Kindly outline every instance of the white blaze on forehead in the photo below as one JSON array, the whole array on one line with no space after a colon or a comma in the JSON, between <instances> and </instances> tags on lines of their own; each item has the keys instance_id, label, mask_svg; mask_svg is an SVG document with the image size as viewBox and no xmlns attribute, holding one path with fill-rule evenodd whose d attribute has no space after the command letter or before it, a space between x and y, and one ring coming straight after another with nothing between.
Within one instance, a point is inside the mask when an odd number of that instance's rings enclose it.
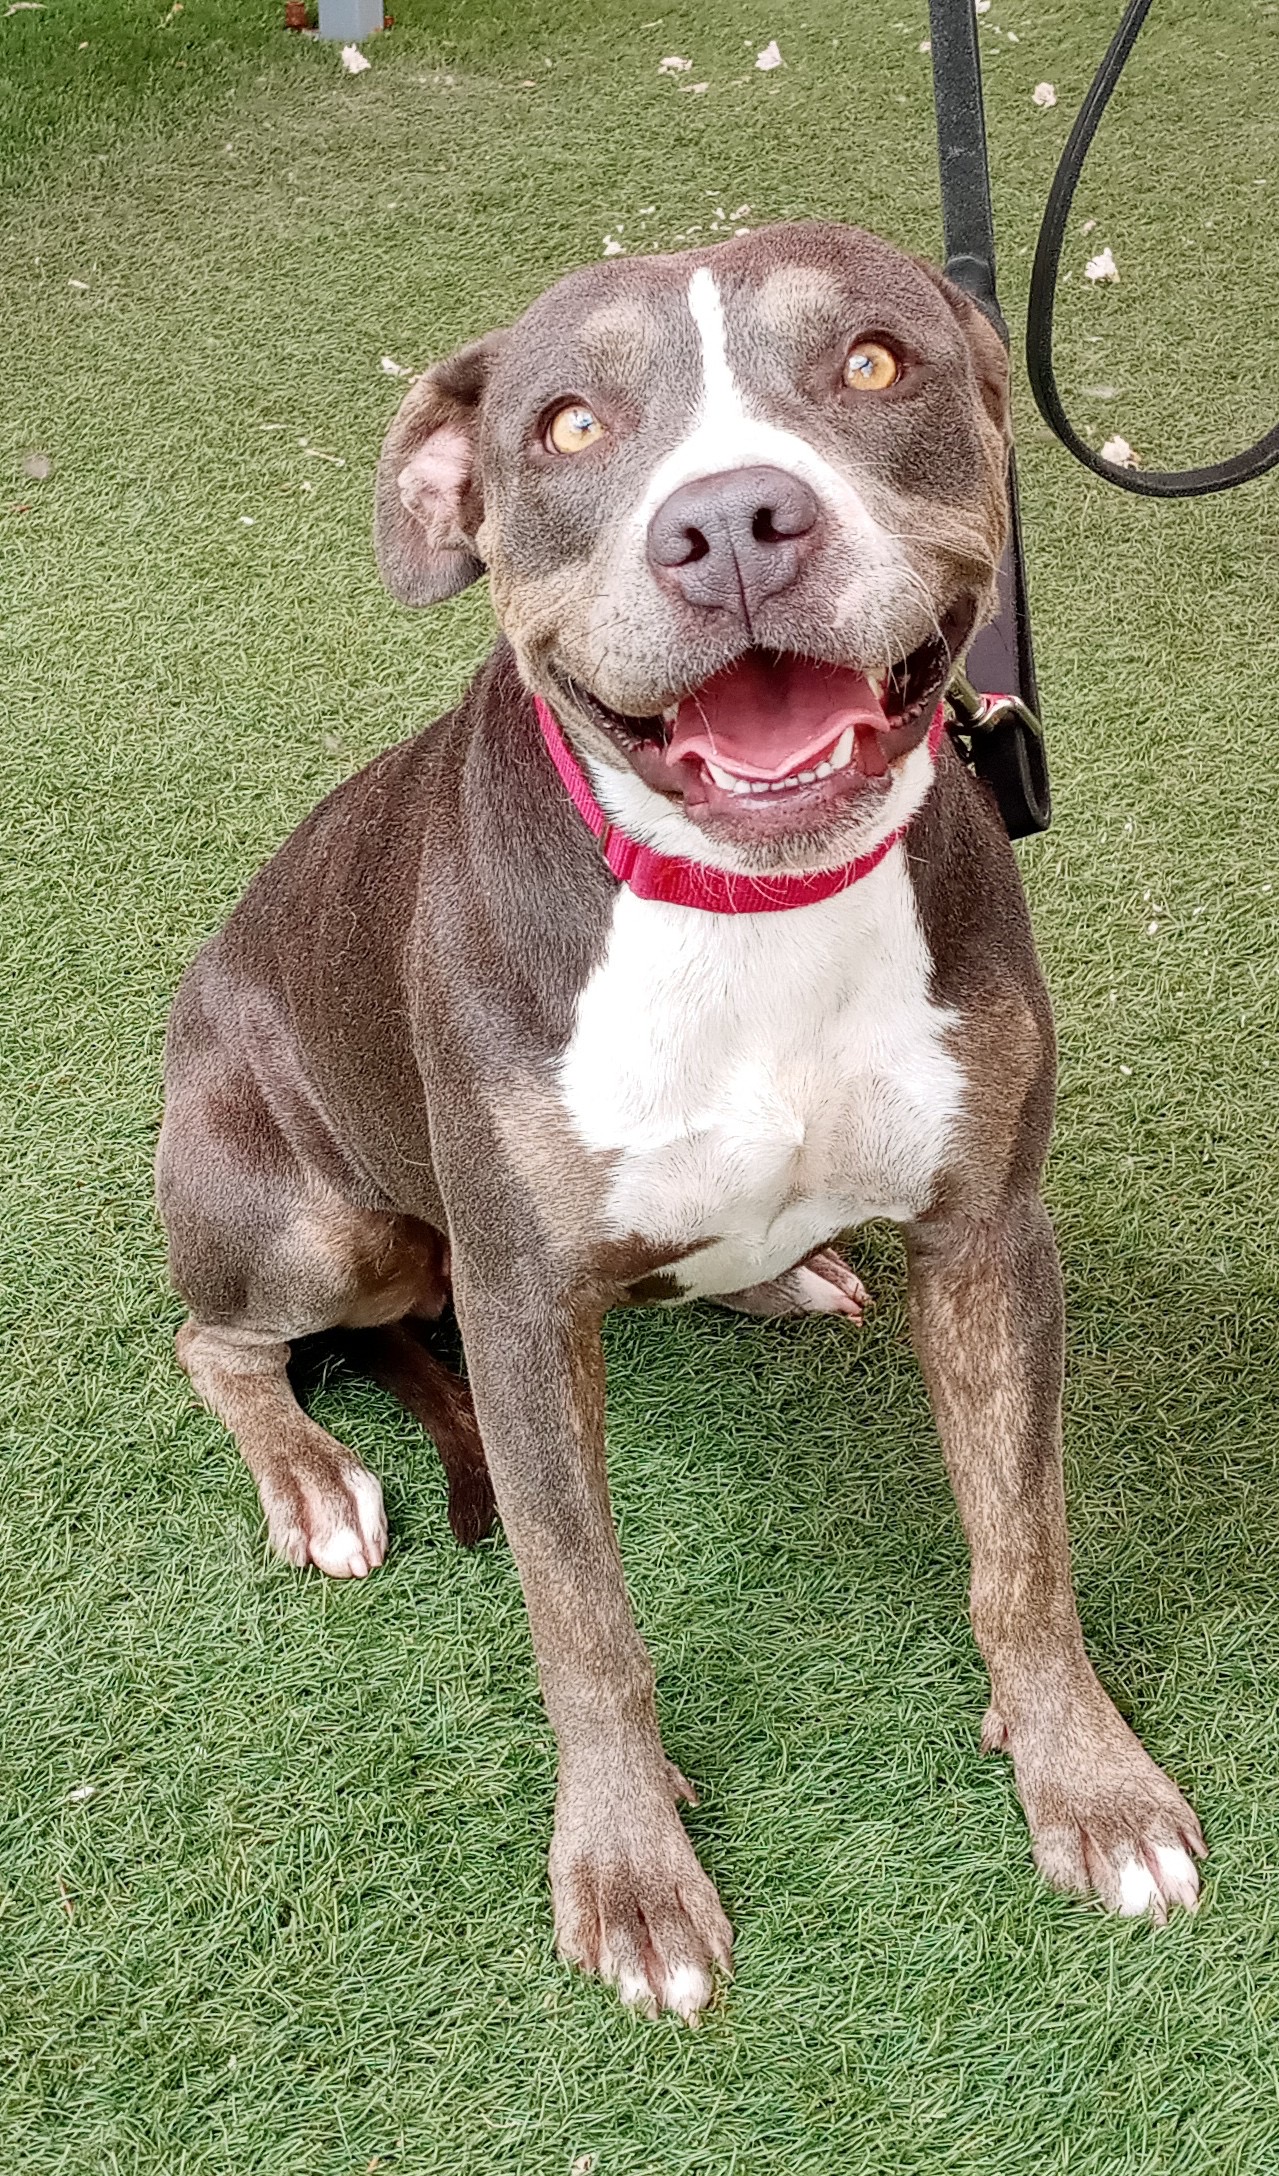
<instances>
[{"instance_id":1,"label":"white blaze on forehead","mask_svg":"<svg viewBox=\"0 0 1279 2176\"><path fill-rule=\"evenodd\" d=\"M897 539L882 527L855 486L798 432L766 420L749 409L728 357L724 304L719 285L709 267L699 265L690 276L687 301L701 344L701 387L694 429L660 461L632 514L628 529L632 543L645 536L653 514L671 493L688 481L744 467L772 465L806 482L846 537L855 540L859 575L840 604L847 609L886 599L910 570Z\"/></svg>"},{"instance_id":2,"label":"white blaze on forehead","mask_svg":"<svg viewBox=\"0 0 1279 2176\"><path fill-rule=\"evenodd\" d=\"M717 404L741 409L740 397L727 359L726 330L722 302L716 280L710 269L702 265L691 274L688 293L689 308L699 332L702 351L703 386L702 417L714 412Z\"/></svg>"}]
</instances>

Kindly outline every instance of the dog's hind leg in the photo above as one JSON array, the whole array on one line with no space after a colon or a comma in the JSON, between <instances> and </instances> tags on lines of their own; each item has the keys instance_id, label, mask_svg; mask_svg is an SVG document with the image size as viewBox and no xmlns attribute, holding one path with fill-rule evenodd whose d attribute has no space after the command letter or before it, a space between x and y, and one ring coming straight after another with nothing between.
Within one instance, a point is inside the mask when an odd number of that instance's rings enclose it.
<instances>
[{"instance_id":1,"label":"dog's hind leg","mask_svg":"<svg viewBox=\"0 0 1279 2176\"><path fill-rule=\"evenodd\" d=\"M717 1304L760 1317L821 1313L840 1313L859 1326L873 1301L859 1278L833 1247L825 1247L815 1250L789 1270L769 1282L718 1297Z\"/></svg>"},{"instance_id":2,"label":"dog's hind leg","mask_svg":"<svg viewBox=\"0 0 1279 2176\"><path fill-rule=\"evenodd\" d=\"M228 1425L257 1484L273 1549L294 1565L311 1563L334 1577L362 1576L382 1562L388 1540L381 1488L373 1474L300 1407L287 1374L292 1342L324 1331L367 1328L441 1311L447 1291L442 1234L424 1222L358 1204L293 1150L273 1118L252 1074L217 1049L170 1068L169 1094L157 1161L157 1192L169 1239L170 1272L192 1317L178 1334L177 1354L198 1395ZM463 1425L454 1410L451 1445Z\"/></svg>"},{"instance_id":3,"label":"dog's hind leg","mask_svg":"<svg viewBox=\"0 0 1279 2176\"><path fill-rule=\"evenodd\" d=\"M491 1482L468 1385L426 1349L405 1322L353 1334L346 1342L355 1364L390 1391L421 1423L436 1445L448 1483L448 1518L453 1535L462 1546L475 1546L489 1534L497 1514Z\"/></svg>"},{"instance_id":4,"label":"dog's hind leg","mask_svg":"<svg viewBox=\"0 0 1279 2176\"><path fill-rule=\"evenodd\" d=\"M266 1333L243 1328L210 1327L191 1320L177 1333L177 1355L199 1397L227 1426L256 1481L273 1551L297 1567L311 1563L333 1577L362 1577L384 1560L388 1538L381 1489L376 1477L299 1406L288 1379L289 1344Z\"/></svg>"}]
</instances>

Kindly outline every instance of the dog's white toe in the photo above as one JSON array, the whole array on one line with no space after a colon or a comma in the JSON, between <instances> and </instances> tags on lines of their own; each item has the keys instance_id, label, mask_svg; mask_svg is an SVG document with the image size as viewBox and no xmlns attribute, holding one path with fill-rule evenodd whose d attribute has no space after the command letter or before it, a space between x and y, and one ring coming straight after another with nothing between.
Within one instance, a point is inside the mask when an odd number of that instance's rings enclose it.
<instances>
[{"instance_id":1,"label":"dog's white toe","mask_svg":"<svg viewBox=\"0 0 1279 2176\"><path fill-rule=\"evenodd\" d=\"M1118 1910L1121 1916L1141 1917L1162 1904L1162 1895L1154 1876L1146 1865L1134 1859L1129 1859L1118 1868L1119 1896Z\"/></svg>"},{"instance_id":2,"label":"dog's white toe","mask_svg":"<svg viewBox=\"0 0 1279 2176\"><path fill-rule=\"evenodd\" d=\"M690 1964L675 1968L665 1978L662 1995L663 2006L679 2015L689 2024L695 2024L711 1999L713 1988L710 1976L698 1967Z\"/></svg>"},{"instance_id":3,"label":"dog's white toe","mask_svg":"<svg viewBox=\"0 0 1279 2176\"><path fill-rule=\"evenodd\" d=\"M1161 1888L1166 1897L1192 1913L1198 1908L1200 1880L1198 1869L1190 1855L1181 1847L1171 1847L1155 1844L1153 1848Z\"/></svg>"}]
</instances>

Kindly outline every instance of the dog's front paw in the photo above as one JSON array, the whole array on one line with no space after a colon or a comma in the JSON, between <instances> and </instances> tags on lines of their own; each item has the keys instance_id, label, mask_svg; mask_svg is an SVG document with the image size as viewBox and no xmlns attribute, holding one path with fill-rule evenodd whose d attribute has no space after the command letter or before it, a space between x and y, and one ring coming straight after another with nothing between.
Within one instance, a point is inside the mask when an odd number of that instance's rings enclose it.
<instances>
[{"instance_id":1,"label":"dog's front paw","mask_svg":"<svg viewBox=\"0 0 1279 2176\"><path fill-rule=\"evenodd\" d=\"M1039 1731L1019 1744L993 1709L986 1716L982 1742L985 1749L1011 1752L1019 1791L1030 1828L1035 1865L1055 1889L1082 1894L1095 1893L1109 1909L1123 1916L1147 1916L1157 1925L1165 1924L1171 1907L1179 1905L1192 1913L1198 1905L1200 1880L1195 1860L1207 1854L1199 1821L1174 1782L1153 1762L1107 1701L1108 1716L1090 1728L1070 1724L1047 1743Z\"/></svg>"},{"instance_id":2,"label":"dog's front paw","mask_svg":"<svg viewBox=\"0 0 1279 2176\"><path fill-rule=\"evenodd\" d=\"M622 1812L568 1798L560 1806L549 1860L559 1954L616 1987L623 2002L653 2019L667 2009L694 2026L713 1996L715 1968L731 1972L732 1935L714 1886L704 1873L672 1803L656 1793L651 1806L622 1799Z\"/></svg>"}]
</instances>

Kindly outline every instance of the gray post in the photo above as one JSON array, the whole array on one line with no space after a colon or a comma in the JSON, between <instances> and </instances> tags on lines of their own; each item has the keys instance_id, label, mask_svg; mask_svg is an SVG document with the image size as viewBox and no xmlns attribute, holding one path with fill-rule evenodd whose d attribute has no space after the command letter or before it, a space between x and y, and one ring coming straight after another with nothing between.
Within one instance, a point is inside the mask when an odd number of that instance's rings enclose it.
<instances>
[{"instance_id":1,"label":"gray post","mask_svg":"<svg viewBox=\"0 0 1279 2176\"><path fill-rule=\"evenodd\" d=\"M319 0L319 34L322 39L358 44L383 30L384 0Z\"/></svg>"}]
</instances>

